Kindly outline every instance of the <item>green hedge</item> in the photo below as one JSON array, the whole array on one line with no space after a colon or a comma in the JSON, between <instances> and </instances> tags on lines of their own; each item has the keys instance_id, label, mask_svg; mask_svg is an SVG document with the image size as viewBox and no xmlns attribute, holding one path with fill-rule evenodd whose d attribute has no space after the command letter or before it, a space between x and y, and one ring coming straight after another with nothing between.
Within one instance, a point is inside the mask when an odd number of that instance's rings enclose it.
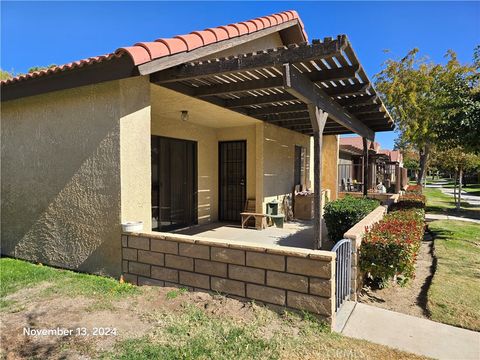
<instances>
[{"instance_id":1,"label":"green hedge","mask_svg":"<svg viewBox=\"0 0 480 360\"><path fill-rule=\"evenodd\" d=\"M405 210L394 211L388 214L379 222L375 224L365 233L360 250L360 267L362 271L366 273L367 277L375 286L384 287L393 281L403 285L415 277L415 264L420 247L424 232L424 209L409 209Z\"/></svg>"},{"instance_id":2,"label":"green hedge","mask_svg":"<svg viewBox=\"0 0 480 360\"><path fill-rule=\"evenodd\" d=\"M365 198L357 198L347 195L342 199L330 202L324 206L324 218L330 239L335 242L340 241L343 237L344 233L366 216L369 213L379 206L379 201L377 200Z\"/></svg>"}]
</instances>

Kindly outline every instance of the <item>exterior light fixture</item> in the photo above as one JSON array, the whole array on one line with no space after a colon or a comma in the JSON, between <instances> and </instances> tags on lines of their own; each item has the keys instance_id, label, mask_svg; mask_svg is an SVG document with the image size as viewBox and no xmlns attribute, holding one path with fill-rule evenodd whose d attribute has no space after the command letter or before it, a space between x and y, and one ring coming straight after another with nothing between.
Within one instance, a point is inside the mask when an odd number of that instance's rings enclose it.
<instances>
[{"instance_id":1,"label":"exterior light fixture","mask_svg":"<svg viewBox=\"0 0 480 360\"><path fill-rule=\"evenodd\" d=\"M187 110L183 110L182 112L181 110L181 120L184 121L188 121L189 117L189 114Z\"/></svg>"}]
</instances>

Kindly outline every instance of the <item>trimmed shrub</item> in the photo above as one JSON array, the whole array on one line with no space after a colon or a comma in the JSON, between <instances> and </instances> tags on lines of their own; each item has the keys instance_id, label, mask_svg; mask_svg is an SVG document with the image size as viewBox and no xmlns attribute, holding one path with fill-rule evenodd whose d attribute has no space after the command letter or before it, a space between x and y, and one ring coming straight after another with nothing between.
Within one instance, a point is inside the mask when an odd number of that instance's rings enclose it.
<instances>
[{"instance_id":1,"label":"trimmed shrub","mask_svg":"<svg viewBox=\"0 0 480 360\"><path fill-rule=\"evenodd\" d=\"M426 199L424 195L413 193L407 193L400 196L398 202L393 204L389 207L389 211L392 211L408 209L425 209Z\"/></svg>"},{"instance_id":2,"label":"trimmed shrub","mask_svg":"<svg viewBox=\"0 0 480 360\"><path fill-rule=\"evenodd\" d=\"M362 271L366 273L368 279L375 285L379 287L384 287L393 281L401 285L405 285L409 281L415 277L415 264L420 247L424 232L424 209L409 209L392 212L386 215L382 220L366 230L360 250L360 267Z\"/></svg>"},{"instance_id":3,"label":"trimmed shrub","mask_svg":"<svg viewBox=\"0 0 480 360\"><path fill-rule=\"evenodd\" d=\"M345 232L362 219L369 213L379 206L379 201L377 200L365 198L356 198L347 194L343 199L332 201L325 205L324 210L324 217L329 236L332 241L337 242L342 239Z\"/></svg>"}]
</instances>

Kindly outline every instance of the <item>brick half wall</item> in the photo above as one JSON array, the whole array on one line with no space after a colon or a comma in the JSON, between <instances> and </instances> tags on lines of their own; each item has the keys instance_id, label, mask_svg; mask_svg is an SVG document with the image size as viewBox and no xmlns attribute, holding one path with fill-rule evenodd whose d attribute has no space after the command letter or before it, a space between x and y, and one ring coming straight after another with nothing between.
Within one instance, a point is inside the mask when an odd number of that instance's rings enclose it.
<instances>
[{"instance_id":1,"label":"brick half wall","mask_svg":"<svg viewBox=\"0 0 480 360\"><path fill-rule=\"evenodd\" d=\"M138 285L180 286L193 290L203 290L216 291L249 300L311 312L321 316L328 323L333 324L335 311L335 252L275 246L265 246L235 241L210 239L180 235L151 232L153 233L123 233L122 238L122 264L125 281Z\"/></svg>"}]
</instances>

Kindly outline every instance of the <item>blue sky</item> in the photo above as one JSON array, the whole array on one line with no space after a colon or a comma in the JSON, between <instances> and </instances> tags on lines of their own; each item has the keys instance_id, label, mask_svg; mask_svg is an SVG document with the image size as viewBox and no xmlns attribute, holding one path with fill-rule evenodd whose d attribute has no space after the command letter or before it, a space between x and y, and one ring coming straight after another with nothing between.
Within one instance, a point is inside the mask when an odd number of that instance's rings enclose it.
<instances>
[{"instance_id":1,"label":"blue sky","mask_svg":"<svg viewBox=\"0 0 480 360\"><path fill-rule=\"evenodd\" d=\"M419 47L423 55L428 55L434 62L443 62L445 52L449 49L455 50L463 63L471 61L473 49L480 41L480 2L283 2L279 1L233 2L19 2L1 1L1 68L9 71L26 72L29 67L37 65L61 64L91 56L109 53L122 46L127 46L140 41L147 41L244 20L290 9L298 10L310 39L347 34L362 64L371 78L380 70L383 62L389 57L402 57L410 48ZM393 146L394 132L377 134L377 139L385 149Z\"/></svg>"}]
</instances>

